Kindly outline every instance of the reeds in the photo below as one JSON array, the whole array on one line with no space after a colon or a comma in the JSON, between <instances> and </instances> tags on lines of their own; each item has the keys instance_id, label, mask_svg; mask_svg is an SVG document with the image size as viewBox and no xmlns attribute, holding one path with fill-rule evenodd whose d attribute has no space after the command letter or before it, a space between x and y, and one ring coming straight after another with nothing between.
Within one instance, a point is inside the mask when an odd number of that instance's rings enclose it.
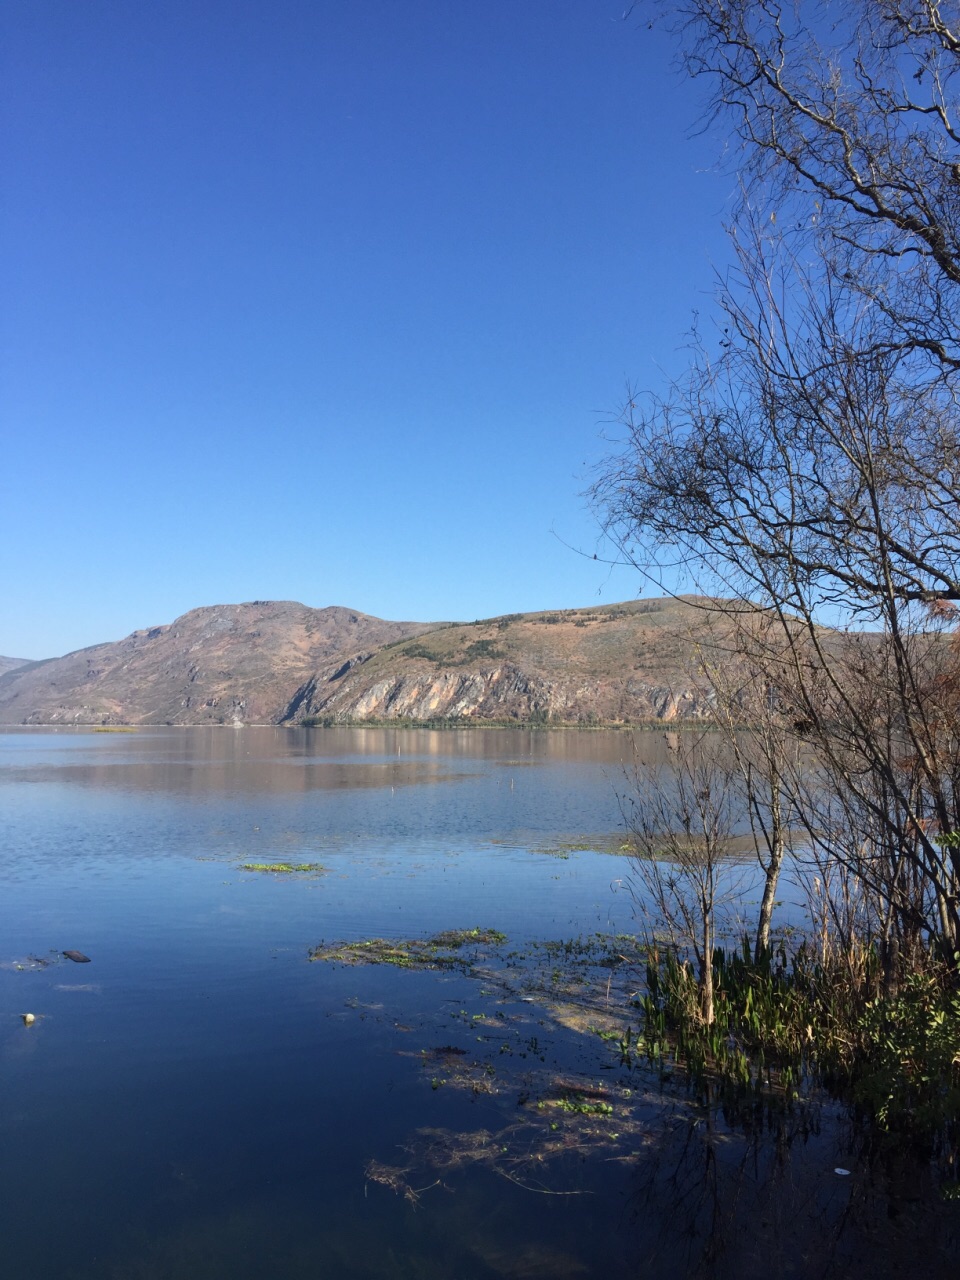
<instances>
[{"instance_id":1,"label":"reeds","mask_svg":"<svg viewBox=\"0 0 960 1280\"><path fill-rule=\"evenodd\" d=\"M880 995L882 968L876 947L859 947L855 956L800 944L789 954L784 943L754 955L746 937L740 949L713 953L714 1019L709 1025L702 1019L698 980L689 963L673 948L649 948L645 992L637 1001L644 1020L631 1047L668 1071L673 1064L684 1069L694 1089L719 1088L732 1098L762 1097L788 1105L816 1088L826 1088L831 1095L854 1106L879 1129L930 1143L960 1128L960 998L953 968L929 958L925 967L905 975L895 995Z\"/></svg>"}]
</instances>

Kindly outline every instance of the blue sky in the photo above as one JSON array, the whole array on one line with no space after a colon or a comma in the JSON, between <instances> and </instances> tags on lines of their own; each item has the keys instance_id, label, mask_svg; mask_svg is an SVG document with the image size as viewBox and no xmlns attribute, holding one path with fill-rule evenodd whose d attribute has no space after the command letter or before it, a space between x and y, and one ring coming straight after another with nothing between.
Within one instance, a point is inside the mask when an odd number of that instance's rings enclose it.
<instances>
[{"instance_id":1,"label":"blue sky","mask_svg":"<svg viewBox=\"0 0 960 1280\"><path fill-rule=\"evenodd\" d=\"M716 166L723 139L697 133L703 94L674 67L672 43L611 0L157 0L149 5L91 0L9 0L0 13L1 261L0 654L45 657L169 620L197 605L264 598L346 605L388 618L455 619L619 600L644 593L638 575L593 561L598 526L582 497L628 383L655 389L681 368L693 312L709 316L712 271L727 255L722 229L734 182Z\"/></svg>"}]
</instances>

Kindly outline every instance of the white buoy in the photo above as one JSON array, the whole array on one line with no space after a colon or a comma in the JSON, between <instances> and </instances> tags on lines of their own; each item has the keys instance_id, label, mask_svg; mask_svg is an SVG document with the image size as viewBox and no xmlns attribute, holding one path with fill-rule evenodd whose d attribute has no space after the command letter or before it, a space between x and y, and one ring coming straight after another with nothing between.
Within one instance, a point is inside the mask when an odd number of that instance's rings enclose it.
<instances>
[{"instance_id":1,"label":"white buoy","mask_svg":"<svg viewBox=\"0 0 960 1280\"><path fill-rule=\"evenodd\" d=\"M25 1025L30 1025L34 1023L36 1019L34 1013L26 1013L21 1016Z\"/></svg>"}]
</instances>

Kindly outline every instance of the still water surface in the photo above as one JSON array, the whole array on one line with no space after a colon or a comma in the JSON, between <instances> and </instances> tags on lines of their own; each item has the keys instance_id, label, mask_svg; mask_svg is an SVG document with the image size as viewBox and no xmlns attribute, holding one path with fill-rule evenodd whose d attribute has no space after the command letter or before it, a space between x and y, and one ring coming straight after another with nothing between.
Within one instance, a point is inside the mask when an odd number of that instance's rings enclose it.
<instances>
[{"instance_id":1,"label":"still water surface","mask_svg":"<svg viewBox=\"0 0 960 1280\"><path fill-rule=\"evenodd\" d=\"M519 951L544 940L634 929L627 860L615 852L630 737L613 733L445 732L370 730L195 729L120 733L0 732L0 1210L5 1274L23 1280L436 1277L634 1277L639 1273L724 1276L881 1274L901 1250L906 1271L922 1246L936 1276L945 1224L908 1214L878 1237L872 1227L891 1201L870 1170L842 1179L832 1169L850 1160L849 1135L836 1115L809 1111L751 1135L663 1087L650 1071L623 1068L600 1037L560 1022L530 996L456 973L309 963L309 949L326 940L417 937L479 925L502 930ZM535 1103L572 1072L595 1080L613 1115L544 1120ZM323 863L325 875L266 875L242 870L242 863ZM383 1168L406 1171L396 1190L369 1173ZM663 739L650 735L641 750L662 755ZM65 948L90 956L89 965L64 959Z\"/></svg>"}]
</instances>

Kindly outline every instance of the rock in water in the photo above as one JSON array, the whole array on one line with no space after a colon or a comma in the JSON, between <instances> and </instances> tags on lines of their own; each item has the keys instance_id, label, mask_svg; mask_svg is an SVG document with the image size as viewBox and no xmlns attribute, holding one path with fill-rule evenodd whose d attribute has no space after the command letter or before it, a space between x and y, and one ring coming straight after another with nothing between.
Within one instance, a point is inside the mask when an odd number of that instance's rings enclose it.
<instances>
[{"instance_id":1,"label":"rock in water","mask_svg":"<svg viewBox=\"0 0 960 1280\"><path fill-rule=\"evenodd\" d=\"M65 950L62 954L67 958L76 963L90 963L90 958L77 950Z\"/></svg>"}]
</instances>

